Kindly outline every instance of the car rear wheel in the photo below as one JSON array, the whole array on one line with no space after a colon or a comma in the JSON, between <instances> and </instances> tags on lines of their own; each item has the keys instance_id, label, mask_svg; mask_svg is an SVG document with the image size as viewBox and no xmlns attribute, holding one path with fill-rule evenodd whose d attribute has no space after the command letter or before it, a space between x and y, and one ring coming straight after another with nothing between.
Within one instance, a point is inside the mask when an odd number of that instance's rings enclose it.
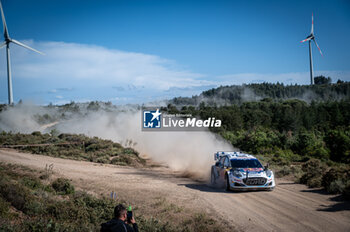
<instances>
[{"instance_id":1,"label":"car rear wheel","mask_svg":"<svg viewBox=\"0 0 350 232\"><path fill-rule=\"evenodd\" d=\"M213 170L211 170L211 185L214 185L212 186L216 185L216 179L215 174Z\"/></svg>"}]
</instances>

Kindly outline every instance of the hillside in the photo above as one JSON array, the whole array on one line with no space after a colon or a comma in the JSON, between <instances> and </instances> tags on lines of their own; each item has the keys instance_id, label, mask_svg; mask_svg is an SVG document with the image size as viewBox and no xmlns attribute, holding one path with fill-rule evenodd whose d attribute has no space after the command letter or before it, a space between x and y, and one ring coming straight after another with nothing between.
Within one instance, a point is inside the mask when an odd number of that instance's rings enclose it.
<instances>
[{"instance_id":1,"label":"hillside","mask_svg":"<svg viewBox=\"0 0 350 232\"><path fill-rule=\"evenodd\" d=\"M110 140L105 140L95 137L91 138L84 135L68 134L57 134L57 130L52 130L50 134L47 133L43 134L38 131L29 134L13 133L4 131L0 133L0 147L5 148L12 148L23 151L30 152L34 154L42 154L50 156L70 159L87 161L99 163L120 165L125 166L145 166L145 160L140 157L137 151L130 147L123 147L121 144L113 142ZM132 145L132 140L127 145Z\"/></svg>"},{"instance_id":2,"label":"hillside","mask_svg":"<svg viewBox=\"0 0 350 232\"><path fill-rule=\"evenodd\" d=\"M325 83L326 84L306 85L285 85L281 83L271 84L273 83L251 84L226 86L222 86L205 91L198 95L190 97L178 97L169 101L169 104L177 105L181 106L186 105L191 105L196 106L203 102L208 105L223 105L240 104L249 101L258 101L265 98L270 98L274 100L299 99L307 102L318 101L336 101L350 98L350 82L340 82L335 84Z\"/></svg>"}]
</instances>

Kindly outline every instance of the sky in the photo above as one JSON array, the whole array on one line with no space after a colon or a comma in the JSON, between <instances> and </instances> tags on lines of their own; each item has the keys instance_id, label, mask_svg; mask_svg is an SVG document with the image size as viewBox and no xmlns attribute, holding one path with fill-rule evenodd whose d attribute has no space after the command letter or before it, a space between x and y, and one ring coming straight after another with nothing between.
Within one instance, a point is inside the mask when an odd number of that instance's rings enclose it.
<instances>
[{"instance_id":1,"label":"sky","mask_svg":"<svg viewBox=\"0 0 350 232\"><path fill-rule=\"evenodd\" d=\"M93 0L2 0L7 25L11 37L45 53L43 56L11 43L11 53L14 101L25 100L33 101L39 104L63 104L71 101L82 102L95 100L112 102L116 104L141 103L181 96L192 96L208 89L222 85L269 82L273 83L280 82L287 84L309 84L309 66L308 43L299 43L310 34L312 12L314 16L315 37L323 52L322 57L316 47L312 46L315 76L320 75L330 76L335 83L338 79L350 82L350 0L321 1L274 1L233 1L188 1L145 0L141 1ZM0 51L0 102L7 103L6 53L4 47Z\"/></svg>"}]
</instances>

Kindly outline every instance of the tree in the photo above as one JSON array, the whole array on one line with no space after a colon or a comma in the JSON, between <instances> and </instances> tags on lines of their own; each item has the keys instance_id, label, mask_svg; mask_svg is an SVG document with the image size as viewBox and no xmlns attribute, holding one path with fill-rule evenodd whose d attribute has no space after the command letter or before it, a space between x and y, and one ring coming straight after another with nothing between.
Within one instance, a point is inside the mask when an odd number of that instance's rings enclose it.
<instances>
[{"instance_id":1,"label":"tree","mask_svg":"<svg viewBox=\"0 0 350 232\"><path fill-rule=\"evenodd\" d=\"M333 130L328 132L328 133L324 139L328 148L330 149L331 156L331 160L339 162L344 162L348 163L350 160L349 155L350 157L350 138L344 131L340 130Z\"/></svg>"},{"instance_id":2,"label":"tree","mask_svg":"<svg viewBox=\"0 0 350 232\"><path fill-rule=\"evenodd\" d=\"M325 84L329 84L333 81L332 80L330 77L326 77L322 75L320 76L318 76L314 78L314 81L316 85Z\"/></svg>"}]
</instances>

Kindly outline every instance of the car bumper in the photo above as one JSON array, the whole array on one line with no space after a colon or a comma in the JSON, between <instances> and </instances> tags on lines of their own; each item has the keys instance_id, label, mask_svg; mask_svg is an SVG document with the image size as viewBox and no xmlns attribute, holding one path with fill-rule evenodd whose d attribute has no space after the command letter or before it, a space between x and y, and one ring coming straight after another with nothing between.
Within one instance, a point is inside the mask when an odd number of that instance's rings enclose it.
<instances>
[{"instance_id":1,"label":"car bumper","mask_svg":"<svg viewBox=\"0 0 350 232\"><path fill-rule=\"evenodd\" d=\"M263 185L252 185L254 186L244 184L243 182L237 182L232 180L230 183L230 189L235 190L245 191L254 190L273 190L275 187L275 182L274 180L270 181Z\"/></svg>"}]
</instances>

